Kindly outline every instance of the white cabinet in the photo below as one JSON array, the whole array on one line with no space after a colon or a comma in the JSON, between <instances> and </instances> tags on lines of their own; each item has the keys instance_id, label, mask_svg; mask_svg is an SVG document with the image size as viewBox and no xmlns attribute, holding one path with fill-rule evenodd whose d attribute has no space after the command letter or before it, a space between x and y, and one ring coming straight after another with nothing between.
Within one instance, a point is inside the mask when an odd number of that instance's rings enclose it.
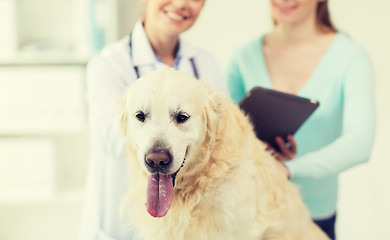
<instances>
[{"instance_id":1,"label":"white cabinet","mask_svg":"<svg viewBox=\"0 0 390 240\"><path fill-rule=\"evenodd\" d=\"M85 130L86 124L85 118L84 89L84 66L19 66L13 67L2 67L0 71L0 133L4 135L11 134L23 135L26 134L62 134L77 133Z\"/></svg>"},{"instance_id":2,"label":"white cabinet","mask_svg":"<svg viewBox=\"0 0 390 240\"><path fill-rule=\"evenodd\" d=\"M90 12L89 1L83 0L0 0L0 16L4 16L7 19L2 19L0 26L1 37L0 44L0 60L5 61L12 59L29 58L34 60L38 54L42 58L62 56L80 56L84 57L90 55L92 36L91 25L89 10Z\"/></svg>"},{"instance_id":3,"label":"white cabinet","mask_svg":"<svg viewBox=\"0 0 390 240\"><path fill-rule=\"evenodd\" d=\"M0 201L25 201L31 199L54 197L56 193L62 192L57 176L61 176L63 169L58 167L62 156L69 156L76 159L74 169L85 168L88 156L84 154L87 150L87 111L85 101L85 65L31 65L23 65L15 64L6 66L0 66L0 153L2 157L0 164L3 174L0 183ZM79 176L80 184L73 184L75 188L81 189L84 184ZM62 159L70 164L72 159ZM78 146L72 143L82 141ZM86 149L78 149L82 144ZM68 152L74 153L71 156ZM70 180L73 176L68 176Z\"/></svg>"},{"instance_id":4,"label":"white cabinet","mask_svg":"<svg viewBox=\"0 0 390 240\"><path fill-rule=\"evenodd\" d=\"M23 200L27 201L49 199L53 197L56 189L55 172L55 163L54 142L49 139L21 138L14 139L10 138L1 138L0 143L0 202L5 203L19 202Z\"/></svg>"},{"instance_id":5,"label":"white cabinet","mask_svg":"<svg viewBox=\"0 0 390 240\"><path fill-rule=\"evenodd\" d=\"M62 240L77 239L80 220L89 155L89 147L85 81L85 69L88 59L104 46L128 34L136 18L136 11L140 5L138 0L0 0L0 180L0 239L22 240L27 239L36 240Z\"/></svg>"},{"instance_id":6,"label":"white cabinet","mask_svg":"<svg viewBox=\"0 0 390 240\"><path fill-rule=\"evenodd\" d=\"M85 63L75 62L71 64L60 62L47 64L32 62L22 62L24 63L0 64L0 226L0 239L39 239L30 236L38 231L44 231L39 233L40 239L52 239L55 233L49 229L62 230L61 236L54 239L73 239L77 237L83 201L84 188L89 154L87 112L85 97ZM29 228L32 224L36 228ZM15 231L22 228L24 231Z\"/></svg>"},{"instance_id":7,"label":"white cabinet","mask_svg":"<svg viewBox=\"0 0 390 240\"><path fill-rule=\"evenodd\" d=\"M14 240L31 239L49 240L54 239L77 239L83 200L85 181L89 156L87 112L85 97L85 66L94 49L90 2L89 0L0 0L0 63L0 239L10 239Z\"/></svg>"}]
</instances>

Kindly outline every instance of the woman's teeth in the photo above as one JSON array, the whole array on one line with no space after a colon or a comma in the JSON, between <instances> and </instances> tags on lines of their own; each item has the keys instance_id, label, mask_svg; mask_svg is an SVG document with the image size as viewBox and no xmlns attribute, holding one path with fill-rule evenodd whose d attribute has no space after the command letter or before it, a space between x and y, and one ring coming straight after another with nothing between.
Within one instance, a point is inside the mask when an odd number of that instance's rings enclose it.
<instances>
[{"instance_id":1,"label":"woman's teeth","mask_svg":"<svg viewBox=\"0 0 390 240\"><path fill-rule=\"evenodd\" d=\"M172 12L167 12L167 14L166 12L167 16L175 20L182 20L186 19L185 17Z\"/></svg>"},{"instance_id":2,"label":"woman's teeth","mask_svg":"<svg viewBox=\"0 0 390 240\"><path fill-rule=\"evenodd\" d=\"M291 10L295 8L294 6L277 6L281 9L284 10Z\"/></svg>"}]
</instances>

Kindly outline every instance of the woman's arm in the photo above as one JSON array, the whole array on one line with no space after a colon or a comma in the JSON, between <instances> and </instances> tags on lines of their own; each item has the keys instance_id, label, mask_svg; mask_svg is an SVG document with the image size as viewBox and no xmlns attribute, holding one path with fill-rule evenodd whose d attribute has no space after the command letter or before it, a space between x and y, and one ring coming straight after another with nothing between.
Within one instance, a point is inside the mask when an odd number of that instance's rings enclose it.
<instances>
[{"instance_id":1,"label":"woman's arm","mask_svg":"<svg viewBox=\"0 0 390 240\"><path fill-rule=\"evenodd\" d=\"M367 161L369 159L374 140L375 132L375 107L374 84L374 77L373 68L367 54L362 54L356 58L346 71L344 85L344 94L343 131L341 136L332 143L319 150L284 163L289 169L291 178L299 179L304 178L319 178L337 174L360 163Z\"/></svg>"},{"instance_id":2,"label":"woman's arm","mask_svg":"<svg viewBox=\"0 0 390 240\"><path fill-rule=\"evenodd\" d=\"M113 68L103 58L96 57L89 62L87 69L87 99L89 110L89 117L91 128L95 133L94 135L99 138L97 142L100 143L104 153L111 157L118 157L123 156L123 148L124 142L119 130L119 124L118 126L119 118L117 108L116 100L123 92L126 87L126 85L120 74L117 74Z\"/></svg>"}]
</instances>

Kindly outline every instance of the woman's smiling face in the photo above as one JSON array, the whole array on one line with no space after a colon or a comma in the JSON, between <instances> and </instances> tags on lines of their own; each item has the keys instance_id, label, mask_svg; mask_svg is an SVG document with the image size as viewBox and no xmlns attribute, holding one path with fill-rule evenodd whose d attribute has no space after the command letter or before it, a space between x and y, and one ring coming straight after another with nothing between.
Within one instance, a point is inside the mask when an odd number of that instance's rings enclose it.
<instances>
[{"instance_id":1,"label":"woman's smiling face","mask_svg":"<svg viewBox=\"0 0 390 240\"><path fill-rule=\"evenodd\" d=\"M145 24L152 24L156 28L170 35L178 35L187 30L194 24L200 13L204 5L204 0L144 0L147 4L146 14L145 19Z\"/></svg>"}]
</instances>

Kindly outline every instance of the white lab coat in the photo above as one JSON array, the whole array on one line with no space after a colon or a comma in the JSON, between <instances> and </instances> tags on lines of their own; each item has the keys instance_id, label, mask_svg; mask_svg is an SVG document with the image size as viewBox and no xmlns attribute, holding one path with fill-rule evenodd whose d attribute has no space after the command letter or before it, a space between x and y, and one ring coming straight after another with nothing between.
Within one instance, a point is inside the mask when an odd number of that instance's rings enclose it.
<instances>
[{"instance_id":1,"label":"white lab coat","mask_svg":"<svg viewBox=\"0 0 390 240\"><path fill-rule=\"evenodd\" d=\"M118 127L118 115L115 103L115 99L122 94L125 88L138 79L133 66L138 66L141 76L156 69L168 66L158 61L148 41L141 22L137 21L132 32L132 57L130 57L129 36L106 48L89 62L87 69L87 98L88 102L91 132L90 131L91 156L87 182L87 187L82 220L80 239L85 240L131 240L133 233L128 228L129 219L127 215L120 216L120 206L123 198L131 185L126 166L127 160L126 154L123 150L124 141L120 134ZM217 89L225 91L225 83L214 58L209 54L193 47L181 40L178 52L179 60L178 69L194 76L194 72L189 58L194 60L200 79L207 81Z\"/></svg>"}]
</instances>

